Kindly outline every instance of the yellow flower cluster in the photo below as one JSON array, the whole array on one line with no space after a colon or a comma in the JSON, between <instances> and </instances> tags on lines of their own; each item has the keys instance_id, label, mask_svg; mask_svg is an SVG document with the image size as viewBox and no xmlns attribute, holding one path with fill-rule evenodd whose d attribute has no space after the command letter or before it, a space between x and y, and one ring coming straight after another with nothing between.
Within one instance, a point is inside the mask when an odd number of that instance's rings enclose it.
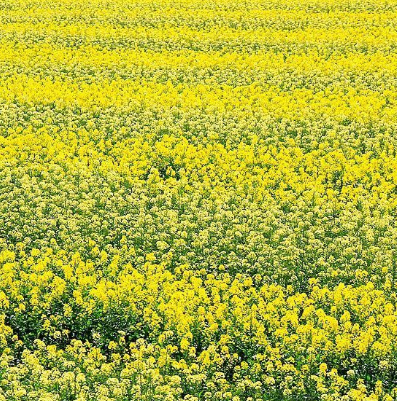
<instances>
[{"instance_id":1,"label":"yellow flower cluster","mask_svg":"<svg viewBox=\"0 0 397 401\"><path fill-rule=\"evenodd\" d=\"M3 0L0 11L0 401L393 401L397 399L397 0L201 0L53 0Z\"/></svg>"},{"instance_id":2,"label":"yellow flower cluster","mask_svg":"<svg viewBox=\"0 0 397 401\"><path fill-rule=\"evenodd\" d=\"M112 256L91 250L93 256L85 262L77 252L70 258L67 252L54 253L49 247L44 253L34 249L27 253L19 243L17 252L3 251L0 256L2 262L1 285L1 336L3 377L1 383L4 399L26 399L127 400L138 399L147 400L212 399L216 400L275 399L304 399L309 396L323 400L391 400L397 392L393 377L396 365L395 340L397 333L397 310L387 293L376 289L372 282L358 286L340 284L332 289L319 286L316 279L311 279L307 293L294 291L293 287L262 283L259 276L250 277L246 274L208 273L203 269L195 272L184 264L171 271L169 262L156 263L154 254L149 254L141 268L120 261L120 255Z\"/></svg>"}]
</instances>

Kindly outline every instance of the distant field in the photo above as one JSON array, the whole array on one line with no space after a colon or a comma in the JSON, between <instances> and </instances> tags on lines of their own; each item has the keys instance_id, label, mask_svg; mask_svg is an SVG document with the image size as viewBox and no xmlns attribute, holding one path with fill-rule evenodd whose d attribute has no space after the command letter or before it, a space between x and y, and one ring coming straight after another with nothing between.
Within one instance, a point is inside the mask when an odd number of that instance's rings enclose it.
<instances>
[{"instance_id":1,"label":"distant field","mask_svg":"<svg viewBox=\"0 0 397 401\"><path fill-rule=\"evenodd\" d=\"M203 0L2 0L0 4L0 401L397 401L397 0Z\"/></svg>"}]
</instances>

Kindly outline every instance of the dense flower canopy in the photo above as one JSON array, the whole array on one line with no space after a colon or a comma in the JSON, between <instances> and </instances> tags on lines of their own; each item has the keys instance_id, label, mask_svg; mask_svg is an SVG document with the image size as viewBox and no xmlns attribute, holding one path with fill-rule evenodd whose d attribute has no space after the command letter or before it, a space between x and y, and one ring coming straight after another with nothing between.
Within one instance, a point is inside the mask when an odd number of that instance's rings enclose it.
<instances>
[{"instance_id":1,"label":"dense flower canopy","mask_svg":"<svg viewBox=\"0 0 397 401\"><path fill-rule=\"evenodd\" d=\"M392 401L397 399L397 44L397 0L84 0L3 0L0 5L0 401L307 401Z\"/></svg>"}]
</instances>

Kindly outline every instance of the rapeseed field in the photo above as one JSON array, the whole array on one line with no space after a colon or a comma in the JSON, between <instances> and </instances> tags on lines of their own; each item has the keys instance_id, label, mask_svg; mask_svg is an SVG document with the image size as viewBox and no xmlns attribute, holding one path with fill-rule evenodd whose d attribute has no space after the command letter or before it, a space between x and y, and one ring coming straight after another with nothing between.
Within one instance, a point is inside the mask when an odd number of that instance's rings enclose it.
<instances>
[{"instance_id":1,"label":"rapeseed field","mask_svg":"<svg viewBox=\"0 0 397 401\"><path fill-rule=\"evenodd\" d=\"M397 0L2 0L0 4L0 401L397 401Z\"/></svg>"}]
</instances>

